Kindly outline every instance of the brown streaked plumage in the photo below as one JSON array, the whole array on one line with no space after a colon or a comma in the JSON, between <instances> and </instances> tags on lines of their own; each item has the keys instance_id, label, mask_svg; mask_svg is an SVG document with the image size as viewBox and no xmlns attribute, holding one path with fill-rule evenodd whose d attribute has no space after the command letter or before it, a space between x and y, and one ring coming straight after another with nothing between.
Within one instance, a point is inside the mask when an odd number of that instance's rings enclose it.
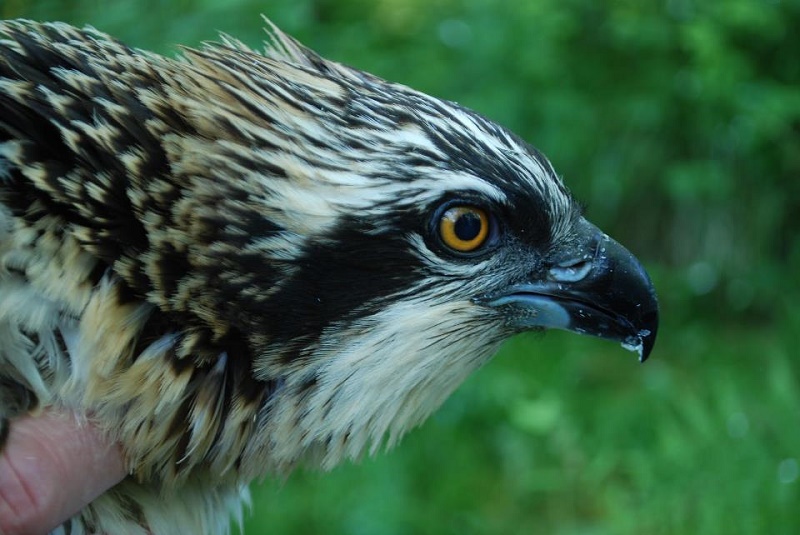
<instances>
[{"instance_id":1,"label":"brown streaked plumage","mask_svg":"<svg viewBox=\"0 0 800 535\"><path fill-rule=\"evenodd\" d=\"M273 43L261 54L231 39L170 59L129 48L96 30L8 20L0 23L0 413L4 423L39 406L63 406L89 416L123 447L131 476L65 525L73 533L223 533L245 497L249 480L264 474L288 473L299 461L325 467L392 443L435 410L469 373L488 360L504 338L524 329L562 328L617 340L647 356L655 340L658 307L649 279L633 256L587 221L545 157L507 131L471 111L323 59L272 27Z\"/></svg>"}]
</instances>

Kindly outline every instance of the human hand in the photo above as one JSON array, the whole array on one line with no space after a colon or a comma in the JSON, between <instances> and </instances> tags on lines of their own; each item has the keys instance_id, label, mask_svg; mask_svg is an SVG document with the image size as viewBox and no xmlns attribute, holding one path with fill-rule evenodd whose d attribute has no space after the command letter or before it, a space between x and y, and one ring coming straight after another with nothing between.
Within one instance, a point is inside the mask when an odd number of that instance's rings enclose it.
<instances>
[{"instance_id":1,"label":"human hand","mask_svg":"<svg viewBox=\"0 0 800 535\"><path fill-rule=\"evenodd\" d=\"M118 446L109 443L96 428L88 422L79 420L73 413L49 411L35 417L28 416L12 421L8 438L0 455L0 535L44 534L67 520L95 498L123 479L126 474L121 452Z\"/></svg>"}]
</instances>

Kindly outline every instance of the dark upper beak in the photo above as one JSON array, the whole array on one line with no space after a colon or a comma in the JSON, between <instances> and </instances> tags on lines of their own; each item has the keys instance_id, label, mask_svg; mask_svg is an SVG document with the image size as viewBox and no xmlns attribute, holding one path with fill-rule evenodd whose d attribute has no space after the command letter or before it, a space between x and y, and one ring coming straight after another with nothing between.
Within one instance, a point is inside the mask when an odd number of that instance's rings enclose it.
<instances>
[{"instance_id":1,"label":"dark upper beak","mask_svg":"<svg viewBox=\"0 0 800 535\"><path fill-rule=\"evenodd\" d=\"M579 236L575 241L549 259L545 268L546 274L536 279L513 285L482 300L485 305L502 308L507 316L509 324L518 329L545 328L559 328L621 342L628 349L638 351L641 361L646 360L654 345L658 327L658 304L654 288L645 270L632 254L593 225L584 220L580 223Z\"/></svg>"}]
</instances>

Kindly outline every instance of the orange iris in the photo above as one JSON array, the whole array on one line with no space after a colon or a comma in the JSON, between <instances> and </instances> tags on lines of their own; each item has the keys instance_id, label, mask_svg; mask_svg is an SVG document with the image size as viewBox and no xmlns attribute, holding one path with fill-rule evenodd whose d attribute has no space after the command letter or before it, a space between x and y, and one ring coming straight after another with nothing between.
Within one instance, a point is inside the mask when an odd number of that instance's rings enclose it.
<instances>
[{"instance_id":1,"label":"orange iris","mask_svg":"<svg viewBox=\"0 0 800 535\"><path fill-rule=\"evenodd\" d=\"M453 206L445 211L442 215L439 224L440 237L445 245L458 252L470 252L474 251L484 244L488 236L489 230L489 220L485 210L472 206Z\"/></svg>"}]
</instances>

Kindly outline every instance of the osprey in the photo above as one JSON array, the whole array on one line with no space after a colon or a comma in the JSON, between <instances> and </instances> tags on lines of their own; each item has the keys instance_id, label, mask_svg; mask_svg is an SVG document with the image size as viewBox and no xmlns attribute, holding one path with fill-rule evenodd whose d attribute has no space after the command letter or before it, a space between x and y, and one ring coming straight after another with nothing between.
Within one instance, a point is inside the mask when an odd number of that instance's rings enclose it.
<instances>
[{"instance_id":1,"label":"osprey","mask_svg":"<svg viewBox=\"0 0 800 535\"><path fill-rule=\"evenodd\" d=\"M26 21L0 21L0 416L6 429L15 416L52 405L85 414L123 447L130 476L63 526L72 533L224 533L246 494L249 480L267 474L285 474L300 462L326 468L389 444L429 415L474 370L486 362L506 338L520 331L558 328L616 340L646 359L657 335L658 305L649 277L634 256L590 223L544 156L510 132L467 109L324 59L273 27L271 43L259 53L230 38L168 58L131 48L95 30Z\"/></svg>"}]
</instances>

